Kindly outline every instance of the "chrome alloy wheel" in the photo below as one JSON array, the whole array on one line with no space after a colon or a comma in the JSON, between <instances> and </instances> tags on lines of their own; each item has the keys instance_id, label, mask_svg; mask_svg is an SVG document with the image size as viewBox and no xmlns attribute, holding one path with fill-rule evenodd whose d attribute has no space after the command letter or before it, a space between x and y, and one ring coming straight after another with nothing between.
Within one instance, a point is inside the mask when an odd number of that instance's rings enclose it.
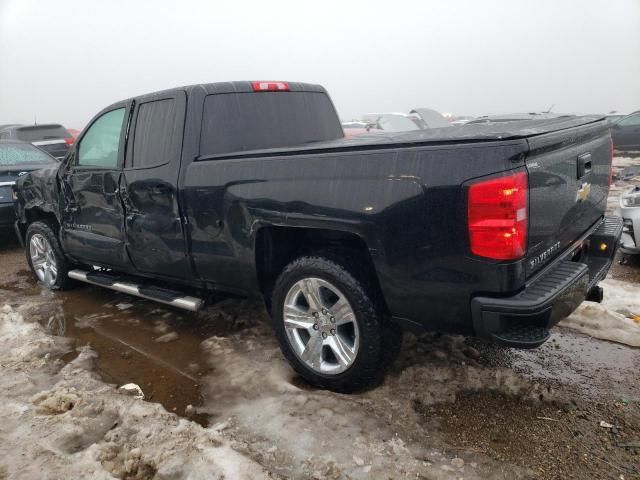
<instances>
[{"instance_id":1,"label":"chrome alloy wheel","mask_svg":"<svg viewBox=\"0 0 640 480\"><path fill-rule=\"evenodd\" d=\"M316 372L324 374L338 374L348 369L356 359L359 346L359 333L354 311L343 293L331 283L318 278L304 278L293 285L287 293L283 310L284 327L290 344L296 355L310 368Z\"/></svg>"},{"instance_id":2,"label":"chrome alloy wheel","mask_svg":"<svg viewBox=\"0 0 640 480\"><path fill-rule=\"evenodd\" d=\"M53 249L48 240L42 235L37 233L31 236L29 244L29 252L33 269L38 279L46 285L51 286L55 284L58 272L58 267Z\"/></svg>"}]
</instances>

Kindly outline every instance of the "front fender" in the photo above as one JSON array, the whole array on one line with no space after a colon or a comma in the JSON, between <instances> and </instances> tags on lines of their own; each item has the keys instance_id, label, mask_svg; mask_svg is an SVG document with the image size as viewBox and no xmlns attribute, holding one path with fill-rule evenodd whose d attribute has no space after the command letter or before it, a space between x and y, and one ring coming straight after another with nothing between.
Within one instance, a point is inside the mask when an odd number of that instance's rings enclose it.
<instances>
[{"instance_id":1,"label":"front fender","mask_svg":"<svg viewBox=\"0 0 640 480\"><path fill-rule=\"evenodd\" d=\"M14 187L16 194L16 200L15 205L18 222L25 225L29 222L30 212L37 211L55 215L56 219L60 222L59 201L59 189L57 181L57 173L59 166L56 166L31 172L19 178Z\"/></svg>"}]
</instances>

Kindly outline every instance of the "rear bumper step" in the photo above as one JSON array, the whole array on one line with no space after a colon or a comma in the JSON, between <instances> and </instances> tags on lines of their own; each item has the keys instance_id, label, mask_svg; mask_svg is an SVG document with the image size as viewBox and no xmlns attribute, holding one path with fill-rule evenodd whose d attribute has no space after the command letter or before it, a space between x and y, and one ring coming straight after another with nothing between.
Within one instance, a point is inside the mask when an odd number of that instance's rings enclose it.
<instances>
[{"instance_id":1,"label":"rear bumper step","mask_svg":"<svg viewBox=\"0 0 640 480\"><path fill-rule=\"evenodd\" d=\"M518 345L519 348L534 348L539 346L550 338L550 329L533 325L514 325L507 330L493 334L493 340L497 343L509 346Z\"/></svg>"},{"instance_id":2,"label":"rear bumper step","mask_svg":"<svg viewBox=\"0 0 640 480\"><path fill-rule=\"evenodd\" d=\"M479 336L491 339L505 345L521 348L534 348L545 342L550 337L549 329L571 313L585 300L601 302L603 294L602 288L597 285L607 274L619 242L622 230L621 218L616 217L605 217L599 226L586 238L584 255L577 261L568 260L572 257L570 250L529 283L517 294L507 297L478 296L473 298L471 305L474 329Z\"/></svg>"},{"instance_id":3,"label":"rear bumper step","mask_svg":"<svg viewBox=\"0 0 640 480\"><path fill-rule=\"evenodd\" d=\"M122 280L119 276L102 272L89 272L76 269L69 271L68 276L72 279L103 287L123 293L143 298L190 311L198 311L204 304L203 300L195 297L187 296L180 292L170 290L153 286L137 284L130 281Z\"/></svg>"}]
</instances>

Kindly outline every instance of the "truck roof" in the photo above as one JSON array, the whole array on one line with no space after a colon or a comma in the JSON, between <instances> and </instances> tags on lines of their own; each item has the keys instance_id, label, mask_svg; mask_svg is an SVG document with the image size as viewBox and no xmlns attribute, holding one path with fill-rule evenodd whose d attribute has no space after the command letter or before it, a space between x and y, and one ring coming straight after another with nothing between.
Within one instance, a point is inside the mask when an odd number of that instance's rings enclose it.
<instances>
[{"instance_id":1,"label":"truck roof","mask_svg":"<svg viewBox=\"0 0 640 480\"><path fill-rule=\"evenodd\" d=\"M111 105L116 105L128 100L134 99L142 96L168 94L179 91L185 91L189 93L194 90L201 89L207 94L244 93L253 93L252 81L231 81L227 82L222 82L195 84L183 86L152 92L147 92L116 102ZM282 82L288 84L288 91L295 92L306 92L327 93L325 89L321 85L298 82Z\"/></svg>"}]
</instances>

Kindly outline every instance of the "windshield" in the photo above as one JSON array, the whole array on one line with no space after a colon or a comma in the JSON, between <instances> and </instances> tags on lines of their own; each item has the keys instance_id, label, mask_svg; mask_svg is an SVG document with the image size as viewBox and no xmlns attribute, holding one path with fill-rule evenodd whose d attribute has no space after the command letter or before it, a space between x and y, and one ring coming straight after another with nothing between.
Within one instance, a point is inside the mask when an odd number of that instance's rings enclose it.
<instances>
[{"instance_id":1,"label":"windshield","mask_svg":"<svg viewBox=\"0 0 640 480\"><path fill-rule=\"evenodd\" d=\"M28 144L0 144L0 167L5 166L10 166L28 164L42 164L52 163L56 162L50 156L38 149Z\"/></svg>"}]
</instances>

